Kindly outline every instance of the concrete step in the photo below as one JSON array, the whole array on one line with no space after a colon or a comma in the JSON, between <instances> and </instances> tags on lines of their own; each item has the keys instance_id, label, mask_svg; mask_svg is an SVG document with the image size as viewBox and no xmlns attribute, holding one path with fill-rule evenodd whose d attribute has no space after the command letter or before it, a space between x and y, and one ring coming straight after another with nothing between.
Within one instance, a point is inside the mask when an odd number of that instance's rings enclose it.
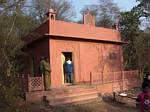
<instances>
[{"instance_id":1,"label":"concrete step","mask_svg":"<svg viewBox=\"0 0 150 112\"><path fill-rule=\"evenodd\" d=\"M55 105L66 104L79 102L89 100L98 98L98 94L95 92L91 93L87 93L79 95L73 96L64 97L63 99L63 97L61 98L48 99L50 103L48 104L53 105Z\"/></svg>"},{"instance_id":2,"label":"concrete step","mask_svg":"<svg viewBox=\"0 0 150 112\"><path fill-rule=\"evenodd\" d=\"M67 87L65 88L57 89L53 89L50 91L54 92L52 91L59 93L66 92L70 92L68 93L72 92L76 92L88 90L92 90L96 88L88 87L69 87L71 88Z\"/></svg>"},{"instance_id":3,"label":"concrete step","mask_svg":"<svg viewBox=\"0 0 150 112\"><path fill-rule=\"evenodd\" d=\"M88 95L95 94L97 95L97 91L92 91L88 92L84 91L86 92L81 91L83 92L78 93L64 94L65 95L62 94L58 95L58 94L52 97L48 95L47 96L48 99L51 100L56 99L60 99L73 98L80 97Z\"/></svg>"},{"instance_id":4,"label":"concrete step","mask_svg":"<svg viewBox=\"0 0 150 112\"><path fill-rule=\"evenodd\" d=\"M39 102L43 100L44 96L46 96L46 99L49 100L49 101L51 105L60 104L71 103L80 101L89 100L95 98L97 98L98 97L96 88L87 86L70 86L72 87L57 88L53 88L48 91L41 91L27 92L26 95L26 101L33 102Z\"/></svg>"},{"instance_id":5,"label":"concrete step","mask_svg":"<svg viewBox=\"0 0 150 112\"><path fill-rule=\"evenodd\" d=\"M52 92L48 92L47 91L46 96L50 96L54 98L65 97L71 96L69 97L74 96L82 95L83 93L83 95L89 93L94 92L94 93L98 92L94 89L81 89L79 90L68 91L60 92L56 92L58 91Z\"/></svg>"}]
</instances>

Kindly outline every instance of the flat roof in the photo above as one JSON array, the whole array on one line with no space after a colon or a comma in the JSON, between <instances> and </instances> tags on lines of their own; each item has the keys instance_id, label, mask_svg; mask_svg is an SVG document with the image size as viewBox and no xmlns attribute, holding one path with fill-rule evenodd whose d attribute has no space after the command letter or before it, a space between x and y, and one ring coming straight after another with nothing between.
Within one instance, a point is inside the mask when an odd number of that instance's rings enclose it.
<instances>
[{"instance_id":1,"label":"flat roof","mask_svg":"<svg viewBox=\"0 0 150 112\"><path fill-rule=\"evenodd\" d=\"M57 40L58 39L61 37L72 38L78 39L76 38L91 40L96 40L115 43L124 43L126 42L122 42L121 39L120 32L114 29L105 28L93 26L84 24L80 24L71 22L68 22L56 20L50 20L50 19L48 20L42 24L37 28L30 34L26 36L26 37L22 39L25 40L27 44L30 44L35 41L39 39L43 38L44 35L51 36L58 36Z\"/></svg>"}]
</instances>

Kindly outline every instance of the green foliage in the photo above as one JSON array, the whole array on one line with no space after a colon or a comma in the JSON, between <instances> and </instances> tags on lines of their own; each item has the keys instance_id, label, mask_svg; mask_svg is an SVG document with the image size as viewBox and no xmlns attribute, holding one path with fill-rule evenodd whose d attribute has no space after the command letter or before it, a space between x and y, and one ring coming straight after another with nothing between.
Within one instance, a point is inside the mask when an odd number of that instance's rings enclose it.
<instances>
[{"instance_id":1,"label":"green foliage","mask_svg":"<svg viewBox=\"0 0 150 112\"><path fill-rule=\"evenodd\" d=\"M37 21L40 17L40 16L44 17L44 15L48 10L50 8L49 6L54 6L51 8L54 8L57 14L56 17L58 19L66 20L70 18L72 13L72 7L71 2L69 2L65 0L47 0L48 4L44 4L48 7L43 6L43 0L41 1L39 0L34 2L34 6L36 10L32 10L28 8L25 9L25 5L26 0L0 0L0 111L3 112L19 112L18 107L19 106L14 103L18 96L19 96L18 85L15 77L20 73L23 68L23 62L22 58L24 57L24 53L22 51L23 45L24 47L24 43L21 39L21 37L23 37L26 35L36 27L39 25L39 21ZM41 10L43 11L42 13L38 13L38 11L42 11ZM42 10L42 8L45 8L45 10ZM34 17L34 14L38 14L36 15ZM29 12L32 11L34 12Z\"/></svg>"},{"instance_id":2,"label":"green foliage","mask_svg":"<svg viewBox=\"0 0 150 112\"><path fill-rule=\"evenodd\" d=\"M15 9L19 9L25 4L26 0L0 0L0 15L8 13L6 14L10 14L14 12L15 11L17 10Z\"/></svg>"},{"instance_id":3,"label":"green foliage","mask_svg":"<svg viewBox=\"0 0 150 112\"><path fill-rule=\"evenodd\" d=\"M123 41L127 41L129 43L123 47L124 49L124 60L126 69L138 69L140 73L141 78L143 77L143 73L145 70L150 72L150 62L149 58L150 54L150 41L149 37L150 31L147 27L147 32L143 31L140 30L141 21L141 17L144 17L149 18L150 16L150 1L148 0L136 0L139 1L139 4L132 9L131 11L122 13L121 16L122 16L121 21L121 25L122 31L121 29L122 39ZM148 22L148 18L146 21Z\"/></svg>"},{"instance_id":4,"label":"green foliage","mask_svg":"<svg viewBox=\"0 0 150 112\"><path fill-rule=\"evenodd\" d=\"M0 111L5 112L17 112L17 105L14 104L14 102L18 96L18 85L16 79L15 80L16 75L20 73L21 68L23 68L23 64L22 59L24 53L21 50L24 45L23 40L22 42L21 37L25 36L28 33L33 29L34 29L37 24L31 17L25 15L22 10L22 5L25 3L22 3L18 0L6 0L0 5L0 9L2 9L0 12L0 58L0 104ZM11 8L10 6L11 4Z\"/></svg>"},{"instance_id":5,"label":"green foliage","mask_svg":"<svg viewBox=\"0 0 150 112\"><path fill-rule=\"evenodd\" d=\"M139 2L139 4L132 9L134 11L139 14L139 17L150 17L150 0L135 0Z\"/></svg>"},{"instance_id":6,"label":"green foliage","mask_svg":"<svg viewBox=\"0 0 150 112\"><path fill-rule=\"evenodd\" d=\"M0 66L2 70L0 72L1 74L5 74L10 75L10 71L12 74L12 71L18 71L17 68L14 68L17 62L17 60L21 58L22 57L20 57L22 53L21 48L22 48L24 44L21 39L21 37L25 35L32 29L36 26L33 21L29 18L22 15L14 15L10 16L4 15L0 17L0 24L3 29L0 32L0 52L1 50L0 58L1 62Z\"/></svg>"},{"instance_id":7,"label":"green foliage","mask_svg":"<svg viewBox=\"0 0 150 112\"><path fill-rule=\"evenodd\" d=\"M16 99L18 94L16 90L17 90L17 88L16 83L14 79L3 75L1 75L0 86L0 93L1 91L0 96L0 102L1 100L0 105L0 110L4 112L13 112L11 111L15 112L17 111L16 104L15 106L14 102Z\"/></svg>"},{"instance_id":8,"label":"green foliage","mask_svg":"<svg viewBox=\"0 0 150 112\"><path fill-rule=\"evenodd\" d=\"M139 26L140 22L138 18L138 15L136 13L132 12L125 12L121 14L121 21L120 23L122 31L121 29L122 40L125 41L126 41L129 43L123 47L124 51L124 57L125 67L128 69L136 69L137 67L137 55L135 54L136 50L135 45L136 38L138 38L140 33L140 31Z\"/></svg>"},{"instance_id":9,"label":"green foliage","mask_svg":"<svg viewBox=\"0 0 150 112\"><path fill-rule=\"evenodd\" d=\"M150 58L149 60L150 54L150 37L149 39L150 32L147 32L141 31L139 38L136 38L135 44L137 59L138 64L138 68L141 74L141 78L143 74L143 72L150 72Z\"/></svg>"},{"instance_id":10,"label":"green foliage","mask_svg":"<svg viewBox=\"0 0 150 112\"><path fill-rule=\"evenodd\" d=\"M149 59L150 53L150 49L149 42L150 40L148 34L149 36L149 31L147 32L140 30L140 25L141 23L139 13L136 12L132 10L132 11L122 13L121 16L122 17L121 20L120 24L121 26L121 30L122 40L128 42L128 44L123 46L124 52L124 64L126 69L138 69L140 73L141 79L143 74L143 72L146 70L144 69L149 69L148 71L150 71L150 63L149 65L150 61Z\"/></svg>"}]
</instances>

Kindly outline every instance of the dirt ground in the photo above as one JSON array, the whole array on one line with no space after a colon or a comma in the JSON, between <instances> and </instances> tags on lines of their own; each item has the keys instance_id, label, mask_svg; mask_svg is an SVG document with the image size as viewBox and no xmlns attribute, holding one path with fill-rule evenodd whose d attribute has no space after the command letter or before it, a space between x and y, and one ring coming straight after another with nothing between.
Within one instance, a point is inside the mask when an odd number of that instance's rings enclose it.
<instances>
[{"instance_id":1,"label":"dirt ground","mask_svg":"<svg viewBox=\"0 0 150 112\"><path fill-rule=\"evenodd\" d=\"M69 105L53 106L45 106L42 104L32 104L28 106L27 105L28 111L29 112L140 112L134 107L128 106L125 104L112 101L102 101L97 100L90 102L91 103L83 104Z\"/></svg>"},{"instance_id":2,"label":"dirt ground","mask_svg":"<svg viewBox=\"0 0 150 112\"><path fill-rule=\"evenodd\" d=\"M117 101L114 101L112 96L108 94L102 97L98 97L100 98L89 102L83 102L79 104L72 104L57 106L51 106L47 105L43 102L44 103L36 103L38 104L30 103L26 103L24 99L20 98L16 101L17 108L19 108L19 111L16 112L141 112L135 106L135 101L133 100L125 100L125 103ZM135 90L127 92L130 93L132 95L131 93L139 93L139 91L135 92ZM122 101L122 99L120 100Z\"/></svg>"}]
</instances>

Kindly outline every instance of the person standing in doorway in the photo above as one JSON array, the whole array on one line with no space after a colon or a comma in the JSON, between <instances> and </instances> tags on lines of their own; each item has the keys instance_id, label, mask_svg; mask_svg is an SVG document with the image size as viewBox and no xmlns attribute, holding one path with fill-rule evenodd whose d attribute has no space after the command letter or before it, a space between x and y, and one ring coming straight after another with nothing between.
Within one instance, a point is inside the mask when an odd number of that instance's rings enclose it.
<instances>
[{"instance_id":1,"label":"person standing in doorway","mask_svg":"<svg viewBox=\"0 0 150 112\"><path fill-rule=\"evenodd\" d=\"M65 63L65 67L64 65L65 69L67 80L68 83L73 83L73 65L72 61L68 58L66 62Z\"/></svg>"},{"instance_id":2,"label":"person standing in doorway","mask_svg":"<svg viewBox=\"0 0 150 112\"><path fill-rule=\"evenodd\" d=\"M43 75L44 81L44 88L45 90L49 90L50 88L50 82L51 84L50 79L51 81L50 76L51 70L50 69L50 65L48 59L48 58L41 57L40 68L41 74Z\"/></svg>"}]
</instances>

